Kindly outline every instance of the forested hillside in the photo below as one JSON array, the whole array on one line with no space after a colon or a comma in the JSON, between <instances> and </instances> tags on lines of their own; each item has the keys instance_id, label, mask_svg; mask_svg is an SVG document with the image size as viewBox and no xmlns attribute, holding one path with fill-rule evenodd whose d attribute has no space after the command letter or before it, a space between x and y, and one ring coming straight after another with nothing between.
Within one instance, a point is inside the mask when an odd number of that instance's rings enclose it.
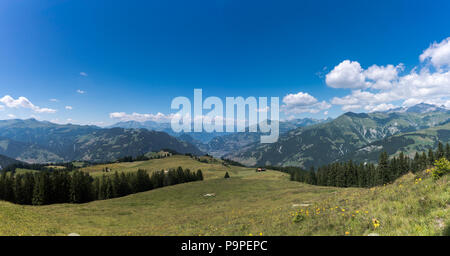
<instances>
[{"instance_id":1,"label":"forested hillside","mask_svg":"<svg viewBox=\"0 0 450 256\"><path fill-rule=\"evenodd\" d=\"M358 114L350 112L344 114L330 122L292 130L285 134L280 136L278 142L270 144L263 144L257 143L247 146L236 152L224 156L227 158L249 165L296 166L306 168L327 164L348 157L350 159L355 151L384 139L401 133L417 131L441 125L448 121L450 117L449 111L443 111L439 109L436 111L422 111L418 112L410 111L384 113L384 112ZM381 152L376 152L377 156Z\"/></svg>"}]
</instances>

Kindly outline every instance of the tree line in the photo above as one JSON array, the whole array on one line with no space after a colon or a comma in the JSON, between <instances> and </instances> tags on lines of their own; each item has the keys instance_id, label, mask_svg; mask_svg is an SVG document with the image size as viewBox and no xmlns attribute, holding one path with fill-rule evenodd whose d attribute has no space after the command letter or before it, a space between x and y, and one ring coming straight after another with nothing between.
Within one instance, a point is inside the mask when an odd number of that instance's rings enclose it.
<instances>
[{"instance_id":1,"label":"tree line","mask_svg":"<svg viewBox=\"0 0 450 256\"><path fill-rule=\"evenodd\" d=\"M246 167L246 166L236 161L233 161L233 160L222 157L221 160L223 161L223 165L229 166L229 165L242 167Z\"/></svg>"},{"instance_id":2,"label":"tree line","mask_svg":"<svg viewBox=\"0 0 450 256\"><path fill-rule=\"evenodd\" d=\"M159 159L171 156L173 154L168 152L166 153L168 154L161 154L157 153L154 155L153 156L139 155L135 157L131 156L125 156L117 159L116 162L130 162L141 161L145 161L153 159Z\"/></svg>"},{"instance_id":3,"label":"tree line","mask_svg":"<svg viewBox=\"0 0 450 256\"><path fill-rule=\"evenodd\" d=\"M19 162L21 163L16 163L9 165L2 169L0 170L3 172L15 172L17 168L18 169L27 169L39 171L51 171L60 170L71 171L76 169L76 167L71 162L65 163L49 163L43 164L35 163L31 164L23 162ZM53 166L63 167L61 168L51 167Z\"/></svg>"},{"instance_id":4,"label":"tree line","mask_svg":"<svg viewBox=\"0 0 450 256\"><path fill-rule=\"evenodd\" d=\"M18 163L11 164L1 169L0 166L0 172L14 172L18 169L26 169L38 171L53 171L57 170L72 171L80 168L74 165L73 162L57 163L32 163L20 162ZM155 159L159 159L172 156L174 154L179 154L172 150L172 152L168 152L168 150L166 154L161 154L157 153L153 155L149 156L144 155L144 154L133 157L134 156L126 156L119 158L114 161L95 162L91 162L87 161L83 162L83 166L95 165L102 164L108 164L120 162L126 162L145 161Z\"/></svg>"},{"instance_id":5,"label":"tree line","mask_svg":"<svg viewBox=\"0 0 450 256\"><path fill-rule=\"evenodd\" d=\"M416 152L414 158L410 158L402 152L397 156L389 159L387 152L382 152L379 158L377 165L370 163L366 164L362 163L356 163L351 160L347 162L337 162L322 166L316 169L313 166L309 171L296 167L269 167L271 168L289 173L291 180L296 181L303 182L314 185L344 187L371 187L386 184L392 182L399 177L409 172L415 173L434 165L435 160L445 158L450 161L450 147L448 142L445 147L439 141L437 151L430 149L426 152L420 154Z\"/></svg>"},{"instance_id":6,"label":"tree line","mask_svg":"<svg viewBox=\"0 0 450 256\"><path fill-rule=\"evenodd\" d=\"M203 176L202 171L192 172L188 169L178 168L176 169L156 171L149 174L144 170L139 170L135 172L120 173L116 172L112 175L105 175L93 178L88 173L76 170L74 171L64 171L60 170L18 174L3 172L0 176L0 200L3 200L19 204L30 205L44 205L58 203L84 203L96 200L101 200L124 196L135 193L141 192L172 185L194 181L203 180Z\"/></svg>"}]
</instances>

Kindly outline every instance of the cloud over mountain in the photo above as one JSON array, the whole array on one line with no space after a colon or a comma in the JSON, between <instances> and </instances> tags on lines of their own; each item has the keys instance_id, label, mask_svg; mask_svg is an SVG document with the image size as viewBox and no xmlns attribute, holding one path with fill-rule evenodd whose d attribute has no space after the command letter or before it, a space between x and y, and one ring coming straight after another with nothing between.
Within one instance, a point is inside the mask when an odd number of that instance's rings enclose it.
<instances>
[{"instance_id":1,"label":"cloud over mountain","mask_svg":"<svg viewBox=\"0 0 450 256\"><path fill-rule=\"evenodd\" d=\"M174 114L170 114L166 115L162 113L158 112L157 114L144 114L133 112L132 114L128 114L124 112L114 112L109 114L109 115L111 119L115 119L121 121L134 121L143 122L147 121L164 122L166 123L170 121Z\"/></svg>"},{"instance_id":2,"label":"cloud over mountain","mask_svg":"<svg viewBox=\"0 0 450 256\"><path fill-rule=\"evenodd\" d=\"M384 66L373 65L364 70L357 61L345 60L331 70L326 76L325 82L329 87L336 88L352 89L351 94L341 97L334 97L331 101L332 104L341 106L344 111L359 109L363 109L370 112L384 110L391 108L400 103L405 106L413 105L422 102L443 105L450 108L450 37L440 42L431 44L419 57L421 63L421 67L415 67L407 74L401 74L404 70L404 64L399 64L395 66L391 64Z\"/></svg>"},{"instance_id":3,"label":"cloud over mountain","mask_svg":"<svg viewBox=\"0 0 450 256\"><path fill-rule=\"evenodd\" d=\"M316 98L305 92L299 92L296 94L289 94L283 97L282 102L285 104L280 107L286 113L296 114L303 113L317 113L322 110L326 110L332 106L325 101L319 102Z\"/></svg>"}]
</instances>

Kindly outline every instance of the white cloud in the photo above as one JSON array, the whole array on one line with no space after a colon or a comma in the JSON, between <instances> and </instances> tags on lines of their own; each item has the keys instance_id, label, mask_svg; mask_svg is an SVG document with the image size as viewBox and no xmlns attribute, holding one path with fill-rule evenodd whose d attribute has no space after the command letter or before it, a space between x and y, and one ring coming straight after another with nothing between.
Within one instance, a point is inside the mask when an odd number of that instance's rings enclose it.
<instances>
[{"instance_id":1,"label":"white cloud","mask_svg":"<svg viewBox=\"0 0 450 256\"><path fill-rule=\"evenodd\" d=\"M419 57L420 61L423 62L427 60L429 60L431 63L435 68L440 69L444 67L450 67L450 37L448 37L441 42L439 43L435 42L428 47Z\"/></svg>"},{"instance_id":2,"label":"white cloud","mask_svg":"<svg viewBox=\"0 0 450 256\"><path fill-rule=\"evenodd\" d=\"M405 99L407 100L403 101L402 105L406 107L408 107L424 102L420 99L412 98L408 98L410 99Z\"/></svg>"},{"instance_id":3,"label":"white cloud","mask_svg":"<svg viewBox=\"0 0 450 256\"><path fill-rule=\"evenodd\" d=\"M307 93L299 92L296 94L289 94L284 97L282 101L287 105L306 106L311 105L317 103L317 99L312 96L309 94Z\"/></svg>"},{"instance_id":4,"label":"white cloud","mask_svg":"<svg viewBox=\"0 0 450 256\"><path fill-rule=\"evenodd\" d=\"M67 118L66 121L58 119L59 118L53 118L55 119L51 119L50 122L58 124L64 124L73 123L74 120L70 119L72 118Z\"/></svg>"},{"instance_id":5,"label":"white cloud","mask_svg":"<svg viewBox=\"0 0 450 256\"><path fill-rule=\"evenodd\" d=\"M139 122L152 121L164 123L170 122L170 121L173 116L173 114L166 115L159 112L160 113L154 114L144 114L136 113L128 114L124 112L114 112L109 114L110 118L119 120L120 121L137 121Z\"/></svg>"},{"instance_id":6,"label":"white cloud","mask_svg":"<svg viewBox=\"0 0 450 256\"><path fill-rule=\"evenodd\" d=\"M35 112L40 113L55 113L56 111L55 109L45 108L38 108L34 109Z\"/></svg>"},{"instance_id":7,"label":"white cloud","mask_svg":"<svg viewBox=\"0 0 450 256\"><path fill-rule=\"evenodd\" d=\"M74 108L71 106L65 106L65 109L68 110L72 110Z\"/></svg>"},{"instance_id":8,"label":"white cloud","mask_svg":"<svg viewBox=\"0 0 450 256\"><path fill-rule=\"evenodd\" d=\"M373 65L367 69L364 73L365 73L366 77L372 80L385 80L389 81L393 80L398 77L397 76L397 68L392 65L387 65L386 67L375 65Z\"/></svg>"},{"instance_id":9,"label":"white cloud","mask_svg":"<svg viewBox=\"0 0 450 256\"><path fill-rule=\"evenodd\" d=\"M365 87L365 77L363 73L363 70L358 62L349 60L345 60L331 70L326 76L326 82L328 86L335 88L360 88Z\"/></svg>"},{"instance_id":10,"label":"white cloud","mask_svg":"<svg viewBox=\"0 0 450 256\"><path fill-rule=\"evenodd\" d=\"M54 102L59 102L59 100L54 98L50 99L49 100L49 101Z\"/></svg>"},{"instance_id":11,"label":"white cloud","mask_svg":"<svg viewBox=\"0 0 450 256\"><path fill-rule=\"evenodd\" d=\"M331 101L332 104L341 106L344 111L363 109L369 111L380 111L395 107L395 102L401 102L401 105L408 106L423 102L438 105L446 105L450 97L450 59L447 63L447 49L450 39L448 38L440 43L433 43L420 57L422 62L430 61L437 69L431 70L428 64L420 69L415 67L408 73L404 75L399 74L404 68L403 64L382 66L373 65L366 70L358 69L360 73L364 78L364 87L359 88L355 85L340 88L353 88L352 92L348 95L341 97L334 97ZM336 84L329 84L327 79L328 86L336 88ZM340 65L345 62L347 66L349 61L343 61ZM361 86L361 81L357 83Z\"/></svg>"},{"instance_id":12,"label":"white cloud","mask_svg":"<svg viewBox=\"0 0 450 256\"><path fill-rule=\"evenodd\" d=\"M383 103L378 105L372 107L372 106L367 107L367 110L375 112L376 111L384 111L398 107L392 104L387 104Z\"/></svg>"},{"instance_id":13,"label":"white cloud","mask_svg":"<svg viewBox=\"0 0 450 256\"><path fill-rule=\"evenodd\" d=\"M89 75L85 72L80 72L80 75L86 77Z\"/></svg>"},{"instance_id":14,"label":"white cloud","mask_svg":"<svg viewBox=\"0 0 450 256\"><path fill-rule=\"evenodd\" d=\"M327 109L332 106L325 101L319 102L316 98L307 93L301 92L296 93L298 94L289 94L282 98L282 102L285 104L281 106L282 110L286 113L296 114L305 113L318 113L319 111Z\"/></svg>"},{"instance_id":15,"label":"white cloud","mask_svg":"<svg viewBox=\"0 0 450 256\"><path fill-rule=\"evenodd\" d=\"M76 92L80 94L84 94L87 92L79 89L76 91Z\"/></svg>"},{"instance_id":16,"label":"white cloud","mask_svg":"<svg viewBox=\"0 0 450 256\"><path fill-rule=\"evenodd\" d=\"M4 97L0 99L0 101L8 107L11 108L17 108L21 107L26 108L34 108L34 105L26 98L22 96L20 97L16 100L9 95L5 95Z\"/></svg>"},{"instance_id":17,"label":"white cloud","mask_svg":"<svg viewBox=\"0 0 450 256\"><path fill-rule=\"evenodd\" d=\"M401 64L396 66L392 65L383 66L373 65L366 70L365 71L357 61L344 60L329 73L326 76L326 83L329 87L336 88L361 89L365 88L382 89L387 89L392 87L392 82L396 80L398 77L399 72L403 71L405 65Z\"/></svg>"},{"instance_id":18,"label":"white cloud","mask_svg":"<svg viewBox=\"0 0 450 256\"><path fill-rule=\"evenodd\" d=\"M15 99L9 95L5 95L4 97L0 99L0 102L4 104L6 107L11 108L23 108L30 109L37 113L54 113L57 111L56 110L48 108L43 108L36 106L32 103L26 97L20 96L19 98Z\"/></svg>"},{"instance_id":19,"label":"white cloud","mask_svg":"<svg viewBox=\"0 0 450 256\"><path fill-rule=\"evenodd\" d=\"M403 71L404 67L403 63L396 66L391 65L383 66L373 65L364 71L364 75L367 80L366 85L374 89L388 89L392 87L392 82L397 80L399 72Z\"/></svg>"},{"instance_id":20,"label":"white cloud","mask_svg":"<svg viewBox=\"0 0 450 256\"><path fill-rule=\"evenodd\" d=\"M8 116L7 114L8 118L9 118L13 119L17 117L13 114L8 114Z\"/></svg>"},{"instance_id":21,"label":"white cloud","mask_svg":"<svg viewBox=\"0 0 450 256\"><path fill-rule=\"evenodd\" d=\"M105 124L105 122L101 121L97 121L95 122L91 122L88 124L92 125L99 126L104 126Z\"/></svg>"},{"instance_id":22,"label":"white cloud","mask_svg":"<svg viewBox=\"0 0 450 256\"><path fill-rule=\"evenodd\" d=\"M395 101L397 99L401 99L397 96L396 96L389 92L373 93L366 91L358 90L354 90L351 94L343 97L334 97L331 101L332 104L337 105L341 105L343 111L350 111L359 109L363 109L370 112L379 111L384 111L396 107L395 105L386 103L387 102Z\"/></svg>"}]
</instances>

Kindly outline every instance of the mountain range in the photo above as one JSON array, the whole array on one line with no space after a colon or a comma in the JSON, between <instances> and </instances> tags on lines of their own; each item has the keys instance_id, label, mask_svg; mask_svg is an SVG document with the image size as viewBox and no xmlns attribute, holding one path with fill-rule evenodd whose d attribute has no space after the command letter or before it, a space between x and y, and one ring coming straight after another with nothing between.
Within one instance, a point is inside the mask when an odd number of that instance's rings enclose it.
<instances>
[{"instance_id":1,"label":"mountain range","mask_svg":"<svg viewBox=\"0 0 450 256\"><path fill-rule=\"evenodd\" d=\"M95 162L113 161L124 156L135 156L163 149L168 149L183 153L199 155L207 153L216 157L224 157L251 166L261 166L265 165L311 167L349 159L360 162L376 162L380 153L385 150L392 156L402 151L411 156L416 152L436 147L438 141L445 143L450 141L450 111L445 108L423 103L414 106L397 108L382 112L366 113L358 113L348 112L334 119L321 120L308 118L283 121L279 122L280 136L276 143L268 144L260 144L261 132L250 132L228 133L224 132L206 133L173 133L169 123L145 122L121 122L106 128L94 126L67 124L63 125L34 119L21 120L17 119L0 121L0 155L5 156L0 159L1 166L16 160L32 163L65 162L77 160Z\"/></svg>"},{"instance_id":2,"label":"mountain range","mask_svg":"<svg viewBox=\"0 0 450 256\"><path fill-rule=\"evenodd\" d=\"M95 126L88 126L68 124L62 125L44 121L39 121L35 119L29 119L25 120L16 119L0 121L0 154L16 159L32 163L58 162L80 160L96 162L112 161L118 158L130 155L134 156L164 149L170 149L181 153L204 154L198 148L187 142L179 140L171 136L164 132L150 131L146 129L102 128Z\"/></svg>"},{"instance_id":3,"label":"mountain range","mask_svg":"<svg viewBox=\"0 0 450 256\"><path fill-rule=\"evenodd\" d=\"M217 138L217 137L229 135L233 137L237 133L233 132L208 132L204 131L200 132L183 132L175 133L171 128L171 124L166 122L144 121L145 122L131 121L124 121L113 124L107 128L121 128L136 129L140 128L157 131L162 131L167 133L173 136L181 138L187 141L191 141L204 148L208 148L207 144L212 140ZM295 119L283 121L280 121L279 128L280 126L280 132L283 133L287 131L298 127L302 127L323 122L330 120L332 118L326 119L302 118L300 119ZM248 130L248 127L245 128Z\"/></svg>"},{"instance_id":4,"label":"mountain range","mask_svg":"<svg viewBox=\"0 0 450 256\"><path fill-rule=\"evenodd\" d=\"M221 157L229 153L234 152L245 146L256 142L260 140L260 136L265 134L260 132L248 132L248 127L246 127L246 132L204 132L174 133L170 127L170 123L158 123L151 121L141 122L130 121L126 122L119 122L109 127L134 128L142 128L159 131L163 131L179 139L197 146L200 150L216 157ZM303 127L315 124L327 122L332 118L326 119L303 118L301 119L294 119L279 122L279 130L281 134L299 127Z\"/></svg>"},{"instance_id":5,"label":"mountain range","mask_svg":"<svg viewBox=\"0 0 450 256\"><path fill-rule=\"evenodd\" d=\"M383 112L386 113L396 113L394 112L401 113L419 113L438 112L445 112L448 110L443 106L439 106L441 107L435 105L425 103L421 103L408 107L402 107L394 108Z\"/></svg>"},{"instance_id":6,"label":"mountain range","mask_svg":"<svg viewBox=\"0 0 450 256\"><path fill-rule=\"evenodd\" d=\"M356 150L351 154L345 156L343 160L347 160L351 159L358 162L376 162L381 152L386 151L391 156L398 155L401 151L413 159L416 152L425 152L430 148L434 149L438 147L438 142L450 142L450 120L440 125L426 129L418 130L418 131L402 133L373 142L361 148Z\"/></svg>"},{"instance_id":7,"label":"mountain range","mask_svg":"<svg viewBox=\"0 0 450 256\"><path fill-rule=\"evenodd\" d=\"M357 151L361 154L363 148L369 146L366 151L371 152L377 142L395 135L422 130L441 125L448 121L450 117L450 111L427 104L421 104L405 109L400 109L396 111L391 111L371 113L356 113L348 112L329 122L295 129L283 134L276 143L268 144L253 143L242 148L238 151L223 156L247 165L263 165L296 166L307 168L314 166L318 166L339 160L352 158ZM373 161L378 158L379 151L368 157L360 156L365 160L369 159ZM438 138L448 142L448 136L434 137L434 144ZM443 126L444 133L449 130L447 126Z\"/></svg>"}]
</instances>

